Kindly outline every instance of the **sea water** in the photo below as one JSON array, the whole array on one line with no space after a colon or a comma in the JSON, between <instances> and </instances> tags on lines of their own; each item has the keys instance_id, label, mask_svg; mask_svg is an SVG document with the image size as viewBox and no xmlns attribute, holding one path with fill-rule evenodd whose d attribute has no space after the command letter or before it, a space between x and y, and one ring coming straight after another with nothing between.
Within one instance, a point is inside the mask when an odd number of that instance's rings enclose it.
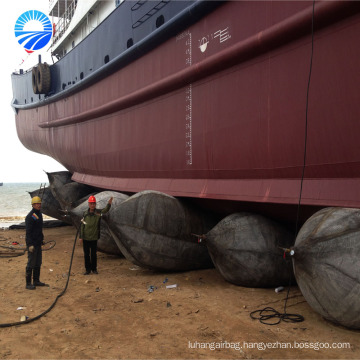
<instances>
[{"instance_id":1,"label":"sea water","mask_svg":"<svg viewBox=\"0 0 360 360\"><path fill-rule=\"evenodd\" d=\"M8 228L10 225L17 224L24 222L26 216L32 208L31 203L31 195L28 193L39 189L41 185L40 183L4 183L3 186L0 186L0 228Z\"/></svg>"}]
</instances>

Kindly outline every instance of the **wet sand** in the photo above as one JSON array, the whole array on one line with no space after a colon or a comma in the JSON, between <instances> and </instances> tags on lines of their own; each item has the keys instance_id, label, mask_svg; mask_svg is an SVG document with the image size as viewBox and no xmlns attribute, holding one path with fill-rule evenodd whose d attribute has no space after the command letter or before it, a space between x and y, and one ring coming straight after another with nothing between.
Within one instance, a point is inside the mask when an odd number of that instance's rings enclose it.
<instances>
[{"instance_id":1,"label":"wet sand","mask_svg":"<svg viewBox=\"0 0 360 360\"><path fill-rule=\"evenodd\" d=\"M226 282L215 269L173 273L159 273L140 268L123 258L98 253L98 275L84 276L83 254L81 245L76 244L68 289L50 312L34 322L0 329L0 359L7 359L182 359L240 359L244 358L281 359L360 359L359 332L337 326L325 320L311 309L296 286L291 288L286 312L300 314L305 317L305 321L298 323L281 322L278 326L265 325L250 317L250 312L270 306L283 313L286 291L277 293L272 289L258 289L239 287ZM56 247L44 252L41 279L51 286L31 291L25 289L25 274L26 256L0 258L1 269L0 274L0 324L18 322L22 316L35 317L48 309L58 295L65 287L76 230L70 226L44 230L45 240L56 240ZM0 245L8 245L14 241L24 245L25 230L0 231ZM178 286L167 290L166 285L176 285ZM155 291L148 292L150 285ZM1 252L8 250L1 248Z\"/></svg>"}]
</instances>

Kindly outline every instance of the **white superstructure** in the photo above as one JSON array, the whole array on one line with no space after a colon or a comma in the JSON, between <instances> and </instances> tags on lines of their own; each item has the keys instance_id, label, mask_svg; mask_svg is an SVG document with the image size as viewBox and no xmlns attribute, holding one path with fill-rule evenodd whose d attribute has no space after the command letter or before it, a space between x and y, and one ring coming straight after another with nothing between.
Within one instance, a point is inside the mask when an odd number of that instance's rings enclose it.
<instances>
[{"instance_id":1,"label":"white superstructure","mask_svg":"<svg viewBox=\"0 0 360 360\"><path fill-rule=\"evenodd\" d=\"M67 53L73 48L95 29L116 7L120 5L125 0L49 0L49 13L54 25L54 34L51 49L51 53L59 59Z\"/></svg>"}]
</instances>

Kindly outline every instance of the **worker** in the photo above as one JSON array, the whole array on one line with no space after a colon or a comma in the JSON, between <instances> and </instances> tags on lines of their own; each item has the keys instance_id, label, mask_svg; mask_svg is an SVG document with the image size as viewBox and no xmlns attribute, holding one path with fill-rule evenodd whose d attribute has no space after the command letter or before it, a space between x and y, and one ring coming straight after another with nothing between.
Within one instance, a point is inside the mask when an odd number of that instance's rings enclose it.
<instances>
[{"instance_id":1,"label":"worker","mask_svg":"<svg viewBox=\"0 0 360 360\"><path fill-rule=\"evenodd\" d=\"M108 202L105 208L101 209L96 209L96 199L94 196L90 196L88 200L88 205L89 207L87 211L85 211L83 217L81 221L80 233L80 237L79 241L83 244L84 257L85 263L85 271L84 275L89 275L91 272L98 275L97 266L97 242L100 237L100 227L101 219L102 215L106 213L110 210L113 198L111 197Z\"/></svg>"},{"instance_id":2,"label":"worker","mask_svg":"<svg viewBox=\"0 0 360 360\"><path fill-rule=\"evenodd\" d=\"M28 214L25 219L26 231L26 244L28 252L28 260L26 268L26 289L32 290L36 289L36 286L48 286L48 285L40 281L40 270L42 262L42 245L44 244L43 225L43 219L41 211L41 197L36 196L31 199L32 209ZM33 277L33 283L31 282Z\"/></svg>"}]
</instances>

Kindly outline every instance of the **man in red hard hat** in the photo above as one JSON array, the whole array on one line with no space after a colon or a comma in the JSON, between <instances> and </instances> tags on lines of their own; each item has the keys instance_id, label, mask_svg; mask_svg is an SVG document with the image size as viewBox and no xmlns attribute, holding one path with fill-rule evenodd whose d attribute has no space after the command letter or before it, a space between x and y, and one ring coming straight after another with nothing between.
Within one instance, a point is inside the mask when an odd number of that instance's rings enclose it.
<instances>
[{"instance_id":1,"label":"man in red hard hat","mask_svg":"<svg viewBox=\"0 0 360 360\"><path fill-rule=\"evenodd\" d=\"M86 271L85 271L84 275L89 275L92 271L94 274L98 274L97 267L97 242L100 237L100 223L102 215L109 211L112 203L113 198L111 197L108 202L105 208L101 209L96 209L96 199L94 196L90 196L88 200L88 204L89 206L88 210L84 212L83 219L81 220L80 237L80 243L83 243L85 266Z\"/></svg>"}]
</instances>

